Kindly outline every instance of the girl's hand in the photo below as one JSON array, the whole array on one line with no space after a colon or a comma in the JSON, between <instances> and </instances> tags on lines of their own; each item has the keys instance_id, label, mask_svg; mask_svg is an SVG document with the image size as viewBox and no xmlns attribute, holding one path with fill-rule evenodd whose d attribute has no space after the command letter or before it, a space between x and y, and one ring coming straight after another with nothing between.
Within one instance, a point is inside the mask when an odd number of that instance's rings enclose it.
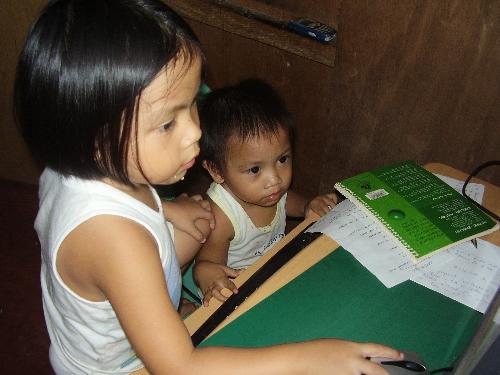
<instances>
[{"instance_id":1,"label":"girl's hand","mask_svg":"<svg viewBox=\"0 0 500 375\"><path fill-rule=\"evenodd\" d=\"M358 375L387 375L388 373L379 365L369 359L377 357L385 357L399 360L403 358L403 354L399 351L382 345L370 343L359 343L334 339L322 339L298 344L304 346L303 351L304 356L307 360L311 373L328 373ZM317 368L313 367L317 364Z\"/></svg>"},{"instance_id":2,"label":"girl's hand","mask_svg":"<svg viewBox=\"0 0 500 375\"><path fill-rule=\"evenodd\" d=\"M335 207L338 202L338 196L334 193L327 194L321 195L314 198L307 203L305 207L305 217L309 217L313 212L320 216L322 216L329 212L333 207Z\"/></svg>"},{"instance_id":3,"label":"girl's hand","mask_svg":"<svg viewBox=\"0 0 500 375\"><path fill-rule=\"evenodd\" d=\"M193 271L195 280L199 286L203 294L203 305L208 306L211 298L214 297L219 301L223 302L229 297L222 294L222 289L227 289L235 294L239 292L236 286L230 279L238 276L241 272L241 270L237 270L220 264L208 261L201 261L196 263Z\"/></svg>"},{"instance_id":4,"label":"girl's hand","mask_svg":"<svg viewBox=\"0 0 500 375\"><path fill-rule=\"evenodd\" d=\"M209 233L202 232L195 222L200 219L204 219L208 221L211 229L215 229L215 221L209 201L203 199L201 195L195 195L190 197L186 194L182 194L171 201L162 201L165 219L173 224L174 227L190 235L201 243L204 243Z\"/></svg>"}]
</instances>

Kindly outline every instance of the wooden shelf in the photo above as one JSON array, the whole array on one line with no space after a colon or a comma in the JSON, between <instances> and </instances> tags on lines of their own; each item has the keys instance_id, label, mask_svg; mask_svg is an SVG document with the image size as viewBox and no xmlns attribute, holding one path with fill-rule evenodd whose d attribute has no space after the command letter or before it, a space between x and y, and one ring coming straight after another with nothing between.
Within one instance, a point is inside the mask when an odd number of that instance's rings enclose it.
<instances>
[{"instance_id":1,"label":"wooden shelf","mask_svg":"<svg viewBox=\"0 0 500 375\"><path fill-rule=\"evenodd\" d=\"M260 21L248 18L218 5L211 0L163 0L187 20L193 20L225 31L234 34L257 41L294 54L330 67L334 67L336 47L334 42L324 43L294 33L290 31L271 26ZM239 0L232 3L244 6L251 10L281 19L296 18L303 15L286 14L283 9L270 6L254 1L243 1Z\"/></svg>"}]
</instances>

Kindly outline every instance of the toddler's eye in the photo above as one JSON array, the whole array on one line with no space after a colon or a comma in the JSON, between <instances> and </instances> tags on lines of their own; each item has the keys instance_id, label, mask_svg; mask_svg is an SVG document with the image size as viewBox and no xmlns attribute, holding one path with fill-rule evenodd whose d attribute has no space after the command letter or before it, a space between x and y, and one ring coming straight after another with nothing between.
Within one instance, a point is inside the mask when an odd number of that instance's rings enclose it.
<instances>
[{"instance_id":1,"label":"toddler's eye","mask_svg":"<svg viewBox=\"0 0 500 375\"><path fill-rule=\"evenodd\" d=\"M255 167L250 168L248 171L249 174L256 174L260 171L260 167L255 166Z\"/></svg>"},{"instance_id":2,"label":"toddler's eye","mask_svg":"<svg viewBox=\"0 0 500 375\"><path fill-rule=\"evenodd\" d=\"M291 157L289 155L285 155L283 156L279 159L279 162L283 164Z\"/></svg>"}]
</instances>

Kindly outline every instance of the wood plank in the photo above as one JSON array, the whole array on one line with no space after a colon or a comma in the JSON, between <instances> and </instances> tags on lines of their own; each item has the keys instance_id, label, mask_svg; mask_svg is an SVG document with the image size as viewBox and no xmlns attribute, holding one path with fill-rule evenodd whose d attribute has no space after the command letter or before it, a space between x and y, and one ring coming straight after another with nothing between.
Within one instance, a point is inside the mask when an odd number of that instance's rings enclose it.
<instances>
[{"instance_id":1,"label":"wood plank","mask_svg":"<svg viewBox=\"0 0 500 375\"><path fill-rule=\"evenodd\" d=\"M210 1L196 0L165 0L165 2L186 19L195 21L247 38L252 39L273 47L278 48L328 66L333 67L335 62L335 43L322 43L309 38L298 35L292 32L271 26L254 19L250 19L227 9L217 5ZM294 17L292 13L284 14L281 8L265 7L266 14L284 20ZM248 6L248 8L259 13L263 13L261 9ZM239 3L234 1L231 3L246 5L245 3Z\"/></svg>"}]
</instances>

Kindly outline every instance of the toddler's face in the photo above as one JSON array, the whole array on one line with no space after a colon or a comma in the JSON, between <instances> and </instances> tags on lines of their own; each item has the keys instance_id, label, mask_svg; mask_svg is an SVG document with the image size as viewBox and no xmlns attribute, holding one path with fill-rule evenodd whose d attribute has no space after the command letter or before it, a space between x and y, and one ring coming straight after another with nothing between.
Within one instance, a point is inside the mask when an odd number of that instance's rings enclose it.
<instances>
[{"instance_id":1,"label":"toddler's face","mask_svg":"<svg viewBox=\"0 0 500 375\"><path fill-rule=\"evenodd\" d=\"M140 166L146 177L154 184L171 184L180 180L194 163L199 153L199 147L198 142L201 136L198 114L195 100L200 86L201 68L201 61L199 58L188 67L184 65L182 59L178 59L175 65L169 65L161 71L158 75L142 93L139 103L137 140ZM129 171L130 179L135 183L142 183L146 182L136 162L135 142L131 141L129 156Z\"/></svg>"},{"instance_id":2,"label":"toddler's face","mask_svg":"<svg viewBox=\"0 0 500 375\"><path fill-rule=\"evenodd\" d=\"M224 172L224 180L223 184L235 197L243 207L254 205L265 207L275 206L290 187L292 175L292 151L288 133L280 127L277 134L265 134L242 142L238 137L231 137L228 147L229 151L228 158Z\"/></svg>"}]
</instances>

